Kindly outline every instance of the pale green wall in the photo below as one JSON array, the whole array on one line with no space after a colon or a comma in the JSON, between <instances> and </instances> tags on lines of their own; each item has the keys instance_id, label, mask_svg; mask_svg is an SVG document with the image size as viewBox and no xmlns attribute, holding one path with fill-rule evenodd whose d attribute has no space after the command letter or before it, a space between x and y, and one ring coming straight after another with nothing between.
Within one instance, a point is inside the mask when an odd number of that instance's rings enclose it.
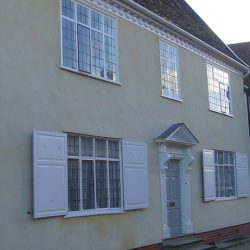
<instances>
[{"instance_id":1,"label":"pale green wall","mask_svg":"<svg viewBox=\"0 0 250 250\"><path fill-rule=\"evenodd\" d=\"M198 232L250 221L250 206L249 199L222 202L202 203L202 177L201 152L203 148L212 148L244 152L248 152L247 124L243 98L242 78L231 73L234 118L221 115L208 110L208 95L206 75L206 60L180 47L180 72L183 104L161 97L159 46L159 39L156 35L119 18L119 36L120 80L122 87L69 72L59 68L60 60L60 33L59 0L34 1L30 0L1 0L0 5L0 125L0 189L1 205L0 250L50 250L59 249L63 250L98 249L120 250L160 242L162 235L162 227L160 193L160 178L157 147L152 140L172 124L184 121L200 142L192 151L195 157L191 178L193 217L195 232ZM95 216L69 219L53 218L34 220L26 211L32 211L32 131L36 129L55 132L68 131L147 142L148 150L150 207L141 211L133 211L119 215Z\"/></svg>"}]
</instances>

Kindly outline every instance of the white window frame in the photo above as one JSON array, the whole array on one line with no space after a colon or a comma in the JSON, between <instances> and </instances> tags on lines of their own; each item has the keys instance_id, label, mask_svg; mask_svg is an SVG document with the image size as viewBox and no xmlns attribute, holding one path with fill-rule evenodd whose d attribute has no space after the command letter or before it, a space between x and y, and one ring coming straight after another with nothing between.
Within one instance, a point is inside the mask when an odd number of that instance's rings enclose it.
<instances>
[{"instance_id":1,"label":"white window frame","mask_svg":"<svg viewBox=\"0 0 250 250\"><path fill-rule=\"evenodd\" d=\"M182 102L181 96L181 92L180 75L179 57L179 48L165 40L161 39L160 38L159 43L160 58L161 74L161 87L162 97L163 97L177 101ZM165 94L163 90L163 82L162 78L163 66L162 60L166 60L176 65L177 73L177 84L178 92L177 96L168 94ZM161 49L161 45L162 43L167 46L170 47L174 48L176 52L176 62L170 60L164 57L162 57ZM175 93L176 95L176 92Z\"/></svg>"},{"instance_id":2,"label":"white window frame","mask_svg":"<svg viewBox=\"0 0 250 250\"><path fill-rule=\"evenodd\" d=\"M84 135L76 134L72 134L68 133L67 136L74 136L78 137L79 143L79 156L69 156L68 149L67 152L67 159L75 159L79 161L80 173L80 210L76 211L72 211L68 210L68 214L64 217L67 218L82 216L98 215L105 214L112 214L123 213L124 211L123 200L123 184L122 161L122 155L121 140L117 139L109 138L105 138L101 137ZM82 167L82 161L85 161L83 160L89 161L93 161L94 163L94 170L95 168L95 162L98 160L109 162L110 161L115 162L113 161L119 162L120 172L120 200L121 206L118 208L104 208L86 209L82 209L82 175L81 171ZM86 156L82 156L81 153L81 137L90 138L92 139L93 147L93 156L88 157ZM107 157L96 157L95 154L95 140L98 139L105 140L106 144L106 155ZM117 159L108 157L108 140L112 141L116 141L118 142L119 152L119 158ZM107 179L108 191L109 189L109 171L107 171L108 181ZM96 201L96 192L95 195L95 207L97 206ZM110 204L110 199L108 199L108 203ZM94 171L94 175L95 177L95 173ZM94 176L94 180L95 182L95 178ZM109 196L109 191L108 194Z\"/></svg>"},{"instance_id":3,"label":"white window frame","mask_svg":"<svg viewBox=\"0 0 250 250\"><path fill-rule=\"evenodd\" d=\"M120 76L119 67L119 54L118 33L118 19L115 15L110 15L110 13L104 12L88 4L82 3L76 0L70 0L75 3L76 8L77 8L77 4L87 8L91 11L92 10L102 15L112 19L115 21L115 34L113 37L115 40L116 45L116 49L115 53L116 53L115 67L116 75L116 79L114 80L109 79L105 77L105 55L104 56L104 77L99 76L92 73L92 68L90 73L79 70L78 51L78 50L77 27L76 30L76 69L69 67L63 65L63 26L62 22L63 18L72 21L77 25L79 23L75 17L75 20L74 20L67 17L62 14L62 0L60 0L60 32L61 32L60 36L61 61L60 68L76 73L81 75L86 76L100 80L107 82L112 83L119 85L123 85L119 82L119 74ZM92 50L92 46L90 45L91 52L90 57L92 57ZM90 30L90 31L95 29L89 26ZM81 23L80 23L81 26L88 27ZM91 59L91 68L92 66L92 58ZM104 34L104 31L102 31L102 34ZM91 40L90 38L90 42L91 44ZM96 31L100 32L99 30ZM90 34L91 36L91 31ZM105 50L104 53L105 54Z\"/></svg>"},{"instance_id":4,"label":"white window frame","mask_svg":"<svg viewBox=\"0 0 250 250\"><path fill-rule=\"evenodd\" d=\"M214 150L214 154L215 160L214 165L215 163L215 183L216 197L216 201L225 200L237 199L237 181L236 164L236 154L235 152L219 150ZM227 166L228 167L233 167L234 175L234 195L232 196L227 196L229 197L223 196L217 196L217 183L216 174L217 168L218 168L222 167L223 169ZM229 153L233 154L234 160L233 164L230 164L230 162L226 163L224 163L224 157L224 153ZM216 163L216 157L215 155L220 152L221 153L223 153L223 163L221 164L220 165L217 161ZM226 180L226 178L224 174L223 179L224 177L224 183Z\"/></svg>"},{"instance_id":5,"label":"white window frame","mask_svg":"<svg viewBox=\"0 0 250 250\"><path fill-rule=\"evenodd\" d=\"M233 117L232 93L231 86L230 72L227 70L211 63L209 62L207 62L206 66L207 72L208 90L209 109L211 111L228 116ZM220 86L221 84L223 85L225 84L221 82L214 78L215 77L211 78L209 77L208 70L209 67L212 67L213 71L215 69L219 70L228 75L228 79L229 95L229 111L228 113L223 111L222 112L221 94L221 90ZM212 107L212 104L210 96L210 90L209 79L215 80L219 83L220 101L220 110L218 110Z\"/></svg>"}]
</instances>

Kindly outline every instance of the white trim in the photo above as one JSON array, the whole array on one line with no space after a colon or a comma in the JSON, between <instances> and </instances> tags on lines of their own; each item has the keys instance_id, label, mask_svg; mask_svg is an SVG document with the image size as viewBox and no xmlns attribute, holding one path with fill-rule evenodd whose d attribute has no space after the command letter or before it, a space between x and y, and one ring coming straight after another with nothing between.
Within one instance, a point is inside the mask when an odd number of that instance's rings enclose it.
<instances>
[{"instance_id":1,"label":"white trim","mask_svg":"<svg viewBox=\"0 0 250 250\"><path fill-rule=\"evenodd\" d=\"M234 197L218 197L213 201L217 202L224 201L233 200L237 200L238 199L237 196L232 196Z\"/></svg>"},{"instance_id":2,"label":"white trim","mask_svg":"<svg viewBox=\"0 0 250 250\"><path fill-rule=\"evenodd\" d=\"M122 86L123 84L119 82L117 82L110 80L100 77L84 72L80 71L67 67L61 65L57 66L61 69L68 71L69 71L76 74L81 75L95 79L100 80L104 82L111 83L115 85Z\"/></svg>"},{"instance_id":3,"label":"white trim","mask_svg":"<svg viewBox=\"0 0 250 250\"><path fill-rule=\"evenodd\" d=\"M84 2L88 2L100 7L120 17L152 32L167 40L192 52L199 55L207 60L228 69L233 72L242 76L243 74L243 69L242 71L231 65L236 65L242 68L247 69L245 66L239 63L230 57L226 55L209 45L162 18L151 12L141 6L138 6L146 12L151 13L150 17L144 15L143 12L141 13L117 1L111 0L84 0ZM129 0L129 3L137 6L139 5ZM232 62L230 63L225 63L225 60ZM153 20L153 17L158 19L158 21ZM182 35L176 33L178 32L184 34ZM189 38L184 37L183 35L188 36Z\"/></svg>"},{"instance_id":4,"label":"white trim","mask_svg":"<svg viewBox=\"0 0 250 250\"><path fill-rule=\"evenodd\" d=\"M122 209L101 209L100 211L96 210L89 210L85 212L86 211L82 211L70 212L66 215L63 217L67 219L68 218L80 217L89 216L103 215L110 214L119 214L124 213L124 210Z\"/></svg>"},{"instance_id":5,"label":"white trim","mask_svg":"<svg viewBox=\"0 0 250 250\"><path fill-rule=\"evenodd\" d=\"M222 115L229 117L234 118L234 115L224 113L214 110L210 108L208 108L209 111Z\"/></svg>"},{"instance_id":6,"label":"white trim","mask_svg":"<svg viewBox=\"0 0 250 250\"><path fill-rule=\"evenodd\" d=\"M183 100L182 99L178 99L167 96L166 96L162 94L161 97L175 101L182 103L183 103Z\"/></svg>"}]
</instances>

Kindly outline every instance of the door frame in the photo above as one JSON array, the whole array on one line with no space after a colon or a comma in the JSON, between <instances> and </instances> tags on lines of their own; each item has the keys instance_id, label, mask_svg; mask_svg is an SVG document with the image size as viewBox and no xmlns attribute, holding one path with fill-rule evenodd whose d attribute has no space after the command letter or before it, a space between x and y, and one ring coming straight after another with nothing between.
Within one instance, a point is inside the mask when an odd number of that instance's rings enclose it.
<instances>
[{"instance_id":1,"label":"door frame","mask_svg":"<svg viewBox=\"0 0 250 250\"><path fill-rule=\"evenodd\" d=\"M168 162L173 159L179 160L180 168L180 179L181 201L182 225L182 234L188 234L193 233L193 226L191 212L191 203L190 180L190 176L191 168L190 166L195 158L191 154L190 150L190 146L178 145L164 142L159 144L159 154L160 172L161 194L162 217L163 233L163 239L167 239L170 238L170 229L168 224L167 205L166 177L166 169L168 166Z\"/></svg>"}]
</instances>

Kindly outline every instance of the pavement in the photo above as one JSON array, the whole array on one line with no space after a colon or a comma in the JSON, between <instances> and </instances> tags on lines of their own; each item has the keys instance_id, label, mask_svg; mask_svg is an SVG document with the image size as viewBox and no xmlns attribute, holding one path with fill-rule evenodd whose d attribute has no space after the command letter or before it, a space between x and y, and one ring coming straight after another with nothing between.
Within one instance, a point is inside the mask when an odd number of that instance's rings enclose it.
<instances>
[{"instance_id":1,"label":"pavement","mask_svg":"<svg viewBox=\"0 0 250 250\"><path fill-rule=\"evenodd\" d=\"M247 243L232 247L227 250L250 250L250 242L247 242Z\"/></svg>"}]
</instances>

